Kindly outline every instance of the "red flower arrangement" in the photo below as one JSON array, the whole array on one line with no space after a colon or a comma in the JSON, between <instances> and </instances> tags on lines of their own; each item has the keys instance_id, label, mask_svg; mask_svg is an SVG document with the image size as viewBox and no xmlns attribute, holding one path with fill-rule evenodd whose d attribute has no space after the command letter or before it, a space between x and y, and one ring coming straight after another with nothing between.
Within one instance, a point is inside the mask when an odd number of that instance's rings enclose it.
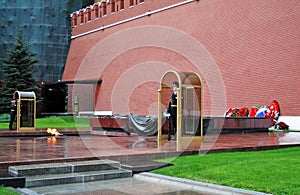
<instances>
[{"instance_id":1,"label":"red flower arrangement","mask_svg":"<svg viewBox=\"0 0 300 195\"><path fill-rule=\"evenodd\" d=\"M289 126L283 122L278 122L278 121L280 114L280 110L279 103L275 100L273 100L269 106L263 107L253 106L249 112L248 108L243 107L239 109L240 108L230 108L226 111L225 116L226 117L264 117L272 119L272 123L271 127L273 127L276 129L281 129L279 130L287 129L290 127ZM263 108L264 108L263 112L258 112Z\"/></svg>"}]
</instances>

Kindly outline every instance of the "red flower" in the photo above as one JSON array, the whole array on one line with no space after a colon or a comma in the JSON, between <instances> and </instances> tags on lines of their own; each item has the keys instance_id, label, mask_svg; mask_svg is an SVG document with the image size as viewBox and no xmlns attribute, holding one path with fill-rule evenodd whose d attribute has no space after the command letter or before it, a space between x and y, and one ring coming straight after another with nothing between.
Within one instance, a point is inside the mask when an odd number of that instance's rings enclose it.
<instances>
[{"instance_id":1,"label":"red flower","mask_svg":"<svg viewBox=\"0 0 300 195\"><path fill-rule=\"evenodd\" d=\"M249 113L249 117L255 117L257 112L259 109L255 107L251 108Z\"/></svg>"},{"instance_id":2,"label":"red flower","mask_svg":"<svg viewBox=\"0 0 300 195\"><path fill-rule=\"evenodd\" d=\"M226 112L225 116L228 117L237 117L239 112L239 109L237 108L229 108Z\"/></svg>"},{"instance_id":3,"label":"red flower","mask_svg":"<svg viewBox=\"0 0 300 195\"><path fill-rule=\"evenodd\" d=\"M248 108L242 107L244 108L240 108L238 114L239 117L243 117L248 116L249 112Z\"/></svg>"},{"instance_id":4,"label":"red flower","mask_svg":"<svg viewBox=\"0 0 300 195\"><path fill-rule=\"evenodd\" d=\"M268 109L266 113L266 117L272 119L272 125L276 125L274 124L276 123L278 119L280 114L280 110L279 103L275 100L273 100L271 104L268 107Z\"/></svg>"},{"instance_id":5,"label":"red flower","mask_svg":"<svg viewBox=\"0 0 300 195\"><path fill-rule=\"evenodd\" d=\"M288 130L289 128L289 126L283 122L279 122L275 124L275 128L277 129L284 130Z\"/></svg>"}]
</instances>

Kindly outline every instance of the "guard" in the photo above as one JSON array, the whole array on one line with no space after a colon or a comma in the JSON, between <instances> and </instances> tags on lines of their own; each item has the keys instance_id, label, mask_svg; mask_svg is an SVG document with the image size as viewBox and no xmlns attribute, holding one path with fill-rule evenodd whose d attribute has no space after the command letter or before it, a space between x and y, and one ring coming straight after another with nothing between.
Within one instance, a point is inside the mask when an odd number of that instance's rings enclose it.
<instances>
[{"instance_id":1,"label":"guard","mask_svg":"<svg viewBox=\"0 0 300 195\"><path fill-rule=\"evenodd\" d=\"M17 107L16 100L17 102L16 98L14 98L11 100L10 107L10 117L9 130L13 130L13 123L14 123L17 112Z\"/></svg>"}]
</instances>

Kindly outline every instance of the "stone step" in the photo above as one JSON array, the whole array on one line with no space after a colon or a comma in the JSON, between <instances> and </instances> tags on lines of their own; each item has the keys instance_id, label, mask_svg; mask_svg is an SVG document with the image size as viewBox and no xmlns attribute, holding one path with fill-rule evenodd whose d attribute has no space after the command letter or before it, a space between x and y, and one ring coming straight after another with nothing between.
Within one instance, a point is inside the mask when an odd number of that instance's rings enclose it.
<instances>
[{"instance_id":1,"label":"stone step","mask_svg":"<svg viewBox=\"0 0 300 195\"><path fill-rule=\"evenodd\" d=\"M141 160L139 161L135 161L125 162L121 164L121 168L128 169L128 170L132 170L133 174L142 172L146 172L160 168L162 168L167 166L171 166L174 164L168 163L159 162L153 161L145 161Z\"/></svg>"},{"instance_id":2,"label":"stone step","mask_svg":"<svg viewBox=\"0 0 300 195\"><path fill-rule=\"evenodd\" d=\"M9 174L8 172L4 171L0 171L0 186L11 187L16 188L21 187L21 188L25 186L25 177L16 177Z\"/></svg>"},{"instance_id":3,"label":"stone step","mask_svg":"<svg viewBox=\"0 0 300 195\"><path fill-rule=\"evenodd\" d=\"M7 169L9 173L14 176L24 176L43 175L56 174L75 173L80 172L95 171L106 170L119 169L121 165L120 164L119 162L110 160L95 160L91 161L84 161L72 162L60 163L38 164L29 165L11 166Z\"/></svg>"},{"instance_id":4,"label":"stone step","mask_svg":"<svg viewBox=\"0 0 300 195\"><path fill-rule=\"evenodd\" d=\"M62 184L75 183L81 183L94 181L98 181L112 179L121 178L132 177L132 171L124 169L116 169L114 170L92 171L86 172L82 172L63 174L43 175L31 176L27 176L26 178L26 182L25 187L34 187L45 186Z\"/></svg>"}]
</instances>

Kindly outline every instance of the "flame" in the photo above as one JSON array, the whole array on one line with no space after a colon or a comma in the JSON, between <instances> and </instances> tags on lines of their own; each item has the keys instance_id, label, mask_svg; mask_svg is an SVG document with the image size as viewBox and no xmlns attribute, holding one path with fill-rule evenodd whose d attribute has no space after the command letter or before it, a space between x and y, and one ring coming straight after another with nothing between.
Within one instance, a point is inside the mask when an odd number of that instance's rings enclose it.
<instances>
[{"instance_id":1,"label":"flame","mask_svg":"<svg viewBox=\"0 0 300 195\"><path fill-rule=\"evenodd\" d=\"M56 136L63 135L61 133L56 130L58 129L55 129L47 128L47 133L51 134L52 135Z\"/></svg>"},{"instance_id":2,"label":"flame","mask_svg":"<svg viewBox=\"0 0 300 195\"><path fill-rule=\"evenodd\" d=\"M47 138L47 143L50 144L55 144L56 142L56 138L54 137L50 137L52 138Z\"/></svg>"}]
</instances>

